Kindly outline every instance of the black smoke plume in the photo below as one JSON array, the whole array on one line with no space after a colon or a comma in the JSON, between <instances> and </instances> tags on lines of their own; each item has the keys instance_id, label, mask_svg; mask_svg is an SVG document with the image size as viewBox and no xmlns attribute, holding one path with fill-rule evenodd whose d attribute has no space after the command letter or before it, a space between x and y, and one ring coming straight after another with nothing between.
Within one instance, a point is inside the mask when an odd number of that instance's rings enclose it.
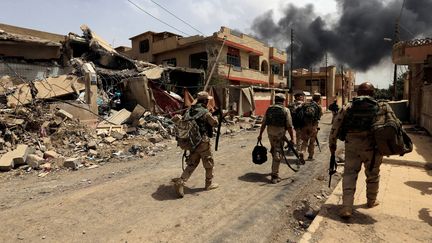
<instances>
[{"instance_id":1,"label":"black smoke plume","mask_svg":"<svg viewBox=\"0 0 432 243\"><path fill-rule=\"evenodd\" d=\"M291 28L295 30L294 59L294 67L308 67L321 63L326 52L333 56L338 63L348 64L353 69L364 71L377 64L385 57L389 57L393 43L384 41L384 38L395 38L395 31L396 21L400 14L403 0L391 0L387 1L377 0L337 0L338 12L338 17L328 15L320 17L315 11L313 5L307 5L301 8L289 3L283 11L283 17L276 23L273 19L273 12L269 11L258 17L253 22L252 29L259 38L277 44L289 45ZM432 0L406 0L400 22L400 39L405 40L417 37L429 37L432 33Z\"/></svg>"}]
</instances>

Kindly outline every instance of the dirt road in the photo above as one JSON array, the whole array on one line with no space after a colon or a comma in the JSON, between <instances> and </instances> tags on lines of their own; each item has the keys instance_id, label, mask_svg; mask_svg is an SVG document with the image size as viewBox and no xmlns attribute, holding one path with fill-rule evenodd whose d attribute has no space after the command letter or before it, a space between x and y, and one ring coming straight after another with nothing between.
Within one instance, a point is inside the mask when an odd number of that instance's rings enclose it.
<instances>
[{"instance_id":1,"label":"dirt road","mask_svg":"<svg viewBox=\"0 0 432 243\"><path fill-rule=\"evenodd\" d=\"M316 154L316 160L305 164L297 174L289 170L286 165L281 164L281 172L282 182L276 185L269 184L270 161L260 166L251 163L251 151L255 144L258 131L246 131L233 137L228 136L222 137L219 151L214 153L216 162L215 180L222 187L213 191L204 191L204 169L200 165L188 183L185 198L176 199L170 182L171 178L179 176L181 169L181 151L171 142L168 150L154 157L138 161L105 164L99 168L60 173L41 178L35 176L8 178L0 178L0 219L1 225L0 242L159 242L252 242L287 241L287 232L280 234L281 229L287 230L286 217L290 217L292 202L298 200L313 188L319 191L325 183L317 184L316 178L326 173L327 162L327 135L330 127L328 114L321 126L320 138L324 152ZM270 145L265 137L265 147Z\"/></svg>"}]
</instances>

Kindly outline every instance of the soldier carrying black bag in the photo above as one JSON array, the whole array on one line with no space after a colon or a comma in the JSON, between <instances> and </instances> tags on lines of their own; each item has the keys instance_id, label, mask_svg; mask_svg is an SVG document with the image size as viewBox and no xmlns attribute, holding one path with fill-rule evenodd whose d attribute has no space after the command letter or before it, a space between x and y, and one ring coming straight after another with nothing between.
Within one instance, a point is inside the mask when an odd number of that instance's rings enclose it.
<instances>
[{"instance_id":1,"label":"soldier carrying black bag","mask_svg":"<svg viewBox=\"0 0 432 243\"><path fill-rule=\"evenodd\" d=\"M282 94L276 94L275 99L275 104L269 107L266 112L264 117L258 138L257 138L259 143L262 139L262 134L267 127L267 131L271 147L270 151L272 155L272 163L271 182L274 184L280 182L279 171L279 166L283 156L283 150L284 138L287 130L293 143L295 144L295 138L294 138L292 121L290 111L288 108L284 107L285 96Z\"/></svg>"}]
</instances>

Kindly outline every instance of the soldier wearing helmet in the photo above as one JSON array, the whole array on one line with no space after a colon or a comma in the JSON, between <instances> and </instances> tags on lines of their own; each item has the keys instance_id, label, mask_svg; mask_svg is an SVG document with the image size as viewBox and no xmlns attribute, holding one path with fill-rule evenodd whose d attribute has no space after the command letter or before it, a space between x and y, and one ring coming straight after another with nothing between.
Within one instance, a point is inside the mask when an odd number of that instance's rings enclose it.
<instances>
[{"instance_id":1,"label":"soldier wearing helmet","mask_svg":"<svg viewBox=\"0 0 432 243\"><path fill-rule=\"evenodd\" d=\"M376 148L371 128L379 109L377 101L373 98L374 92L374 86L368 82L360 84L357 92L358 96L353 99L352 101L340 110L334 120L329 139L329 147L332 155L334 155L337 148L336 144L337 138L345 142L345 159L343 179L343 204L339 213L342 218L348 218L352 216L353 208L354 196L358 174L361 169L362 164L364 164L366 177L366 185L367 207L371 208L378 205L377 197L379 184L379 168L383 157ZM388 112L393 112L388 105Z\"/></svg>"},{"instance_id":2,"label":"soldier wearing helmet","mask_svg":"<svg viewBox=\"0 0 432 243\"><path fill-rule=\"evenodd\" d=\"M212 127L218 126L218 120L211 115L207 108L208 101L214 98L207 93L208 92L203 91L198 93L193 105L186 111L185 116L186 118L194 119L198 125L200 134L202 139L198 146L186 157L186 163L187 165L180 177L173 179L175 191L181 199L184 195L184 185L198 165L201 159L206 172L205 187L206 190L216 189L219 185L213 182L213 174L214 162L211 150L210 138L213 133Z\"/></svg>"},{"instance_id":3,"label":"soldier wearing helmet","mask_svg":"<svg viewBox=\"0 0 432 243\"><path fill-rule=\"evenodd\" d=\"M271 182L274 184L279 183L281 179L279 176L279 168L281 160L282 160L284 139L288 130L291 139L295 144L295 139L293 133L293 128L290 110L284 106L285 99L285 95L281 94L275 94L275 104L269 107L266 112L264 117L258 138L258 142L262 140L262 135L265 129L267 128L268 137L271 145L272 163Z\"/></svg>"},{"instance_id":4,"label":"soldier wearing helmet","mask_svg":"<svg viewBox=\"0 0 432 243\"><path fill-rule=\"evenodd\" d=\"M304 103L297 111L297 118L299 121L295 123L301 124L296 128L297 143L298 141L297 148L299 152L300 159L303 160L307 148L308 154L308 160L313 160L314 153L315 149L315 143L318 131L318 127L319 121L322 115L322 109L320 104L321 98L321 93L314 93L312 97L312 101Z\"/></svg>"}]
</instances>

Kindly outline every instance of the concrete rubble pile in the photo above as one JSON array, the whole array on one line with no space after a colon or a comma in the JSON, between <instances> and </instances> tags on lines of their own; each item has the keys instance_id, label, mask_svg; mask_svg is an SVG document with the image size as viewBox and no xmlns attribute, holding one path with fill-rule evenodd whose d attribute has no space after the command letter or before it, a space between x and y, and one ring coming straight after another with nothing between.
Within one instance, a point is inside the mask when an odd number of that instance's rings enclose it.
<instances>
[{"instance_id":1,"label":"concrete rubble pile","mask_svg":"<svg viewBox=\"0 0 432 243\"><path fill-rule=\"evenodd\" d=\"M7 171L18 167L29 172L33 170L40 170L40 175L44 176L47 172L62 168L69 168L75 170L82 167L92 167L115 160L149 156L153 156L167 147L167 143L162 142L166 139L170 139L173 133L173 125L170 119L153 115L148 111L134 117L138 120L125 119L121 121L119 126L108 122L119 117L114 115L109 117L105 123L100 123L95 129L83 124L71 114L61 109L50 109L46 104L33 105L31 110L23 106L17 109L1 109L0 114L1 123L0 127L0 171Z\"/></svg>"},{"instance_id":2,"label":"concrete rubble pile","mask_svg":"<svg viewBox=\"0 0 432 243\"><path fill-rule=\"evenodd\" d=\"M83 167L93 168L113 160L152 156L166 148L168 143L163 141L173 138L173 125L170 116L185 110L186 102L181 96L187 89L177 89L179 82L184 82L185 77L196 85L204 84L204 70L157 66L153 64L131 59L117 52L105 41L83 24L83 36L72 33L64 36L36 32L31 36L26 35L27 30L14 33L0 30L0 171L8 171L17 167L27 172L36 171L42 177L61 168L76 170ZM259 123L259 119L252 118L228 117L227 124L234 128L223 127L222 134L232 134L242 129L255 129Z\"/></svg>"}]
</instances>

